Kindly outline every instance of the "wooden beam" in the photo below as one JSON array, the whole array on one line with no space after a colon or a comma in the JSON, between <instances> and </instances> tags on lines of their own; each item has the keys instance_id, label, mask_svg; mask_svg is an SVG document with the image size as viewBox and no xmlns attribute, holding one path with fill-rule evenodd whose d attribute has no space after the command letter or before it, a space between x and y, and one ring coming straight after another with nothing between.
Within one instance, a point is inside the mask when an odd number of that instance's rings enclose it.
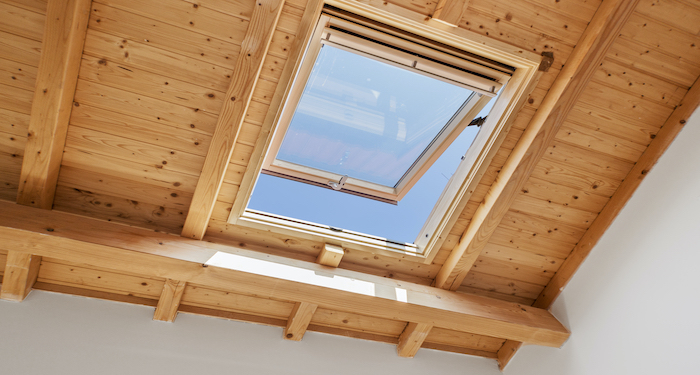
<instances>
[{"instance_id":1,"label":"wooden beam","mask_svg":"<svg viewBox=\"0 0 700 375\"><path fill-rule=\"evenodd\" d=\"M428 323L417 323L409 322L399 338L397 349L398 355L402 357L413 358L427 337L433 326Z\"/></svg>"},{"instance_id":2,"label":"wooden beam","mask_svg":"<svg viewBox=\"0 0 700 375\"><path fill-rule=\"evenodd\" d=\"M174 322L180 302L186 286L186 282L172 279L166 279L163 289L154 314L154 320L168 322Z\"/></svg>"},{"instance_id":3,"label":"wooden beam","mask_svg":"<svg viewBox=\"0 0 700 375\"><path fill-rule=\"evenodd\" d=\"M2 287L0 291L0 299L11 301L20 302L24 300L31 290L37 278L41 262L41 257L30 253L8 251L6 264L3 277Z\"/></svg>"},{"instance_id":4,"label":"wooden beam","mask_svg":"<svg viewBox=\"0 0 700 375\"><path fill-rule=\"evenodd\" d=\"M441 288L454 290L458 288L484 248L555 136L557 132L593 75L624 24L634 10L638 0L604 0L583 34L549 91L504 165L483 201L477 209L464 233L436 276L434 285Z\"/></svg>"},{"instance_id":5,"label":"wooden beam","mask_svg":"<svg viewBox=\"0 0 700 375\"><path fill-rule=\"evenodd\" d=\"M453 26L458 26L458 25L467 9L470 0L439 0L433 13L432 18L439 21L446 23Z\"/></svg>"},{"instance_id":6,"label":"wooden beam","mask_svg":"<svg viewBox=\"0 0 700 375\"><path fill-rule=\"evenodd\" d=\"M242 125L268 50L284 4L284 0L258 0L252 14L249 26L243 41L230 86L218 119L216 128L199 178L182 232L182 237L202 239L205 233Z\"/></svg>"},{"instance_id":7,"label":"wooden beam","mask_svg":"<svg viewBox=\"0 0 700 375\"><path fill-rule=\"evenodd\" d=\"M77 80L90 11L91 0L50 0L47 5L46 22L44 30L41 55L37 75L28 131L28 137L21 170L21 176L17 198L18 203L51 210L55 193L58 176Z\"/></svg>"},{"instance_id":8,"label":"wooden beam","mask_svg":"<svg viewBox=\"0 0 700 375\"><path fill-rule=\"evenodd\" d=\"M502 347L498 350L497 355L497 361L500 369L503 370L510 361L515 355L517 351L522 347L523 343L521 342L510 340L506 340Z\"/></svg>"},{"instance_id":9,"label":"wooden beam","mask_svg":"<svg viewBox=\"0 0 700 375\"><path fill-rule=\"evenodd\" d=\"M337 267L341 261L344 254L343 248L335 245L325 244L318 256L316 262L323 265L331 267Z\"/></svg>"},{"instance_id":10,"label":"wooden beam","mask_svg":"<svg viewBox=\"0 0 700 375\"><path fill-rule=\"evenodd\" d=\"M385 319L433 324L435 327L556 347L560 346L569 336L568 330L545 310L480 296L463 294L422 285L341 269L333 269L313 263L269 255L238 247L199 241L54 211L42 211L40 216L37 209L0 201L0 250L12 250L95 267L149 277L179 280L209 288L284 301L305 302L327 309L350 312Z\"/></svg>"},{"instance_id":11,"label":"wooden beam","mask_svg":"<svg viewBox=\"0 0 700 375\"><path fill-rule=\"evenodd\" d=\"M319 305L303 302L297 302L292 311L288 320L284 333L284 338L288 340L301 341L318 306Z\"/></svg>"}]
</instances>

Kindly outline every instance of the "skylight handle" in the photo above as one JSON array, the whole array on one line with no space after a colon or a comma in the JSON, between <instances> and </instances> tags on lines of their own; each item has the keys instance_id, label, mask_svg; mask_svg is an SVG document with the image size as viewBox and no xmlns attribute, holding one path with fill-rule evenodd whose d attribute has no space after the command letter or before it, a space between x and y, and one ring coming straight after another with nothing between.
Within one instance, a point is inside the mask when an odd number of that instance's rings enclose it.
<instances>
[{"instance_id":1,"label":"skylight handle","mask_svg":"<svg viewBox=\"0 0 700 375\"><path fill-rule=\"evenodd\" d=\"M327 184L334 190L338 191L342 189L343 188L348 177L348 175L344 175L343 178L342 176L338 182L330 181L328 181Z\"/></svg>"}]
</instances>

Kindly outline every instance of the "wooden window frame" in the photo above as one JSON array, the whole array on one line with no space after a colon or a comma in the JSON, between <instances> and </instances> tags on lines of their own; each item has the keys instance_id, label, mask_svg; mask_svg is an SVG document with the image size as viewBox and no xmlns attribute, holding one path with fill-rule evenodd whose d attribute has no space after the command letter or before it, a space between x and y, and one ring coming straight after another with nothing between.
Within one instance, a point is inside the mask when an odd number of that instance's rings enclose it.
<instances>
[{"instance_id":1,"label":"wooden window frame","mask_svg":"<svg viewBox=\"0 0 700 375\"><path fill-rule=\"evenodd\" d=\"M271 145L265 155L262 173L290 179L326 188L329 182L339 181L343 175L281 160L276 158L303 94L307 82L323 45L327 45L436 79L463 87L474 92L465 103L444 126L440 132L404 174L395 186L387 186L349 177L340 191L395 204L400 201L452 142L510 78L508 74L447 54L375 29L323 13L315 28L300 67L295 76L293 86L282 110ZM431 59L420 56L430 55ZM492 79L484 78L487 74Z\"/></svg>"},{"instance_id":2,"label":"wooden window frame","mask_svg":"<svg viewBox=\"0 0 700 375\"><path fill-rule=\"evenodd\" d=\"M269 131L263 132L256 146L263 148L261 158L249 165L242 188L238 191L227 223L239 226L268 230L294 237L334 244L349 249L357 249L399 258L410 258L427 264L431 263L478 183L503 140L513 121L513 115L521 107L541 76L538 68L542 59L538 54L508 45L463 29L450 27L411 11L390 6L386 9L379 9L370 1L344 0L324 0L324 4L332 6L331 14L352 14L375 23L381 31L406 30L408 40L428 41L431 48L454 55L476 56L485 59L483 65L496 68L506 66L513 69L511 74L503 70L502 75L510 77L508 84L503 87L487 119L460 166L447 185L414 244L392 242L384 238L345 230L338 230L329 226L257 211L246 208L258 176L263 170L263 158L269 150L282 115L282 106L269 116ZM283 104L291 94L296 73L292 75L286 86L277 89ZM294 73L299 72L305 55L303 51L296 58ZM307 47L313 33L309 33L305 39Z\"/></svg>"}]
</instances>

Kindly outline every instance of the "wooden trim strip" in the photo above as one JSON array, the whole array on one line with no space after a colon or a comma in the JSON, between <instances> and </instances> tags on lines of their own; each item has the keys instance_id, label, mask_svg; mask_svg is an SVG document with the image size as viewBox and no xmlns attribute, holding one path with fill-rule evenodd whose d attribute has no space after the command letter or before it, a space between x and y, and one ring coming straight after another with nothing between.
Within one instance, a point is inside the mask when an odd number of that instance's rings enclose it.
<instances>
[{"instance_id":1,"label":"wooden trim strip","mask_svg":"<svg viewBox=\"0 0 700 375\"><path fill-rule=\"evenodd\" d=\"M3 276L2 285L0 292L0 299L11 301L20 302L24 300L31 290L37 278L41 262L41 256L34 255L30 253L25 253L12 251L8 251L7 255L7 259Z\"/></svg>"},{"instance_id":2,"label":"wooden trim strip","mask_svg":"<svg viewBox=\"0 0 700 375\"><path fill-rule=\"evenodd\" d=\"M397 347L397 352L400 357L413 358L426 339L431 330L434 325L427 323L417 323L409 322L401 335L400 335Z\"/></svg>"},{"instance_id":3,"label":"wooden trim strip","mask_svg":"<svg viewBox=\"0 0 700 375\"><path fill-rule=\"evenodd\" d=\"M183 237L202 239L205 233L215 204L243 122L268 50L284 4L284 0L258 0L253 12L249 26L241 47L241 51L235 66L231 84L227 91L226 99L220 112L217 124L190 207L182 232Z\"/></svg>"},{"instance_id":4,"label":"wooden trim strip","mask_svg":"<svg viewBox=\"0 0 700 375\"><path fill-rule=\"evenodd\" d=\"M284 331L284 338L288 340L301 341L305 333L318 306L319 305L303 302L297 302L294 307L291 313Z\"/></svg>"},{"instance_id":5,"label":"wooden trim strip","mask_svg":"<svg viewBox=\"0 0 700 375\"><path fill-rule=\"evenodd\" d=\"M175 320L182 296L185 290L186 282L172 279L166 279L162 292L155 311L153 319L157 321L172 322Z\"/></svg>"},{"instance_id":6,"label":"wooden trim strip","mask_svg":"<svg viewBox=\"0 0 700 375\"><path fill-rule=\"evenodd\" d=\"M74 263L157 278L170 278L214 289L278 300L311 303L323 308L394 320L433 324L441 328L527 342L534 344L558 347L569 337L569 331L547 311L480 296L469 295L342 269L332 269L318 264L269 255L232 246L204 242L82 217L55 211L43 211L39 216L37 209L0 201L0 249L39 255Z\"/></svg>"},{"instance_id":7,"label":"wooden trim strip","mask_svg":"<svg viewBox=\"0 0 700 375\"><path fill-rule=\"evenodd\" d=\"M50 0L48 4L39 64L28 132L28 137L21 170L21 176L17 198L18 203L46 209L52 208L64 145L77 81L90 10L91 0Z\"/></svg>"},{"instance_id":8,"label":"wooden trim strip","mask_svg":"<svg viewBox=\"0 0 700 375\"><path fill-rule=\"evenodd\" d=\"M532 119L504 165L483 201L478 208L463 235L436 276L434 286L455 291L459 287L476 260L541 158L575 103L592 77L609 48L637 4L638 0L605 0L598 10Z\"/></svg>"}]
</instances>

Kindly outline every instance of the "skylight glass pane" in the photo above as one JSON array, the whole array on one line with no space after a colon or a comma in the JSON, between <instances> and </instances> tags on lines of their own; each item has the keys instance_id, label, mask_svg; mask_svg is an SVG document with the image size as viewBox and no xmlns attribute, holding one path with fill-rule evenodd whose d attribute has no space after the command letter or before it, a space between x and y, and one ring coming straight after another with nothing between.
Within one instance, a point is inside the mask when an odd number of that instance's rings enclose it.
<instances>
[{"instance_id":1,"label":"skylight glass pane","mask_svg":"<svg viewBox=\"0 0 700 375\"><path fill-rule=\"evenodd\" d=\"M466 103L473 91L331 46L323 45L278 153L276 159L388 186L394 187L455 114Z\"/></svg>"},{"instance_id":2,"label":"skylight glass pane","mask_svg":"<svg viewBox=\"0 0 700 375\"><path fill-rule=\"evenodd\" d=\"M435 204L475 138L479 130L476 126L470 126L463 131L397 205L393 205L340 192L282 178L260 174L247 208L274 214L382 237L393 241L410 243L414 242ZM475 117L484 117L490 112L494 102L492 101Z\"/></svg>"}]
</instances>

